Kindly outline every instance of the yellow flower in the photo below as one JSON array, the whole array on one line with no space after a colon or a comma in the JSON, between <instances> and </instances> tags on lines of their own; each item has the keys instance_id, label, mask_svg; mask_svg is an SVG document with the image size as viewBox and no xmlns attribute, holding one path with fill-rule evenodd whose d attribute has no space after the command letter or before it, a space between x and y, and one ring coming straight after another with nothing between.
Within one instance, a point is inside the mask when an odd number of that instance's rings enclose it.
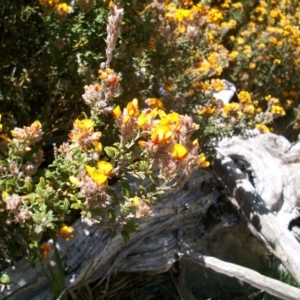
<instances>
[{"instance_id":1,"label":"yellow flower","mask_svg":"<svg viewBox=\"0 0 300 300\"><path fill-rule=\"evenodd\" d=\"M211 115L216 111L216 107L215 107L206 106L204 107L197 109L197 114L202 115Z\"/></svg>"},{"instance_id":2,"label":"yellow flower","mask_svg":"<svg viewBox=\"0 0 300 300\"><path fill-rule=\"evenodd\" d=\"M103 148L102 144L98 141L93 141L94 146L96 151L98 152L102 152Z\"/></svg>"},{"instance_id":3,"label":"yellow flower","mask_svg":"<svg viewBox=\"0 0 300 300\"><path fill-rule=\"evenodd\" d=\"M188 152L188 150L182 145L177 143L173 146L172 151L172 157L178 160L183 161L187 158Z\"/></svg>"},{"instance_id":4,"label":"yellow flower","mask_svg":"<svg viewBox=\"0 0 300 300\"><path fill-rule=\"evenodd\" d=\"M114 108L113 111L113 117L117 119L119 119L120 118L122 113L120 107L121 106L118 106Z\"/></svg>"},{"instance_id":5,"label":"yellow flower","mask_svg":"<svg viewBox=\"0 0 300 300\"><path fill-rule=\"evenodd\" d=\"M64 224L62 224L62 226L58 232L57 235L62 237L67 241L68 241L74 237L73 232L74 232L74 228L70 226L68 226Z\"/></svg>"},{"instance_id":6,"label":"yellow flower","mask_svg":"<svg viewBox=\"0 0 300 300\"><path fill-rule=\"evenodd\" d=\"M222 12L219 10L215 8L211 8L209 11L206 21L207 23L211 23L221 21L223 18Z\"/></svg>"},{"instance_id":7,"label":"yellow flower","mask_svg":"<svg viewBox=\"0 0 300 300\"><path fill-rule=\"evenodd\" d=\"M40 253L42 257L47 257L49 254L51 250L51 248L47 243L43 243L40 247Z\"/></svg>"},{"instance_id":8,"label":"yellow flower","mask_svg":"<svg viewBox=\"0 0 300 300\"><path fill-rule=\"evenodd\" d=\"M273 63L278 65L281 64L281 60L279 59L275 59L274 58Z\"/></svg>"},{"instance_id":9,"label":"yellow flower","mask_svg":"<svg viewBox=\"0 0 300 300\"><path fill-rule=\"evenodd\" d=\"M232 6L237 9L239 9L243 7L241 2L236 2L238 3L233 3Z\"/></svg>"},{"instance_id":10,"label":"yellow flower","mask_svg":"<svg viewBox=\"0 0 300 300\"><path fill-rule=\"evenodd\" d=\"M250 104L246 104L243 110L243 112L249 115L253 115L255 111L255 109L254 105Z\"/></svg>"},{"instance_id":11,"label":"yellow flower","mask_svg":"<svg viewBox=\"0 0 300 300\"><path fill-rule=\"evenodd\" d=\"M252 102L251 98L251 94L250 96L249 92L242 90L243 91L239 92L238 97L241 103L248 103L248 104Z\"/></svg>"},{"instance_id":12,"label":"yellow flower","mask_svg":"<svg viewBox=\"0 0 300 300\"><path fill-rule=\"evenodd\" d=\"M213 91L220 91L224 89L225 88L225 84L224 81L223 81L219 79L212 79L211 82L211 88L215 90Z\"/></svg>"},{"instance_id":13,"label":"yellow flower","mask_svg":"<svg viewBox=\"0 0 300 300\"><path fill-rule=\"evenodd\" d=\"M126 107L128 116L133 117L137 116L139 114L138 107L138 100L136 99L134 99L126 105L128 106Z\"/></svg>"},{"instance_id":14,"label":"yellow flower","mask_svg":"<svg viewBox=\"0 0 300 300\"><path fill-rule=\"evenodd\" d=\"M250 63L249 64L249 68L251 69L255 69L256 68L256 64L252 62Z\"/></svg>"},{"instance_id":15,"label":"yellow flower","mask_svg":"<svg viewBox=\"0 0 300 300\"><path fill-rule=\"evenodd\" d=\"M105 175L107 176L111 175L113 169L113 165L108 162L104 161L99 161L97 164L97 166L100 172Z\"/></svg>"},{"instance_id":16,"label":"yellow flower","mask_svg":"<svg viewBox=\"0 0 300 300\"><path fill-rule=\"evenodd\" d=\"M93 121L89 119L84 119L80 120L76 119L73 125L73 126L75 130L84 131L91 133L94 131L94 123Z\"/></svg>"},{"instance_id":17,"label":"yellow flower","mask_svg":"<svg viewBox=\"0 0 300 300\"><path fill-rule=\"evenodd\" d=\"M223 110L225 115L228 117L235 117L240 118L242 115L241 108L239 103L229 103L229 104L224 106Z\"/></svg>"},{"instance_id":18,"label":"yellow flower","mask_svg":"<svg viewBox=\"0 0 300 300\"><path fill-rule=\"evenodd\" d=\"M3 191L2 194L2 198L4 202L5 200L5 198L10 195L8 193L7 191Z\"/></svg>"},{"instance_id":19,"label":"yellow flower","mask_svg":"<svg viewBox=\"0 0 300 300\"><path fill-rule=\"evenodd\" d=\"M155 127L152 131L151 139L154 144L156 144L165 143L170 141L173 135L172 131L170 130L169 126L162 125Z\"/></svg>"},{"instance_id":20,"label":"yellow flower","mask_svg":"<svg viewBox=\"0 0 300 300\"><path fill-rule=\"evenodd\" d=\"M139 147L144 148L145 148L146 144L146 142L142 140L138 141L138 143Z\"/></svg>"},{"instance_id":21,"label":"yellow flower","mask_svg":"<svg viewBox=\"0 0 300 300\"><path fill-rule=\"evenodd\" d=\"M265 100L268 101L273 97L269 94L270 95L265 96Z\"/></svg>"},{"instance_id":22,"label":"yellow flower","mask_svg":"<svg viewBox=\"0 0 300 300\"><path fill-rule=\"evenodd\" d=\"M139 206L138 205L140 201L139 197L135 196L133 199L133 202L135 206Z\"/></svg>"},{"instance_id":23,"label":"yellow flower","mask_svg":"<svg viewBox=\"0 0 300 300\"><path fill-rule=\"evenodd\" d=\"M202 167L207 167L211 164L207 161L206 162L206 158L204 153L202 153L198 156L197 161L198 165Z\"/></svg>"},{"instance_id":24,"label":"yellow flower","mask_svg":"<svg viewBox=\"0 0 300 300\"><path fill-rule=\"evenodd\" d=\"M270 131L270 129L264 124L257 124L255 127L259 132L264 133L269 133Z\"/></svg>"},{"instance_id":25,"label":"yellow flower","mask_svg":"<svg viewBox=\"0 0 300 300\"><path fill-rule=\"evenodd\" d=\"M163 109L164 107L162 100L157 98L150 98L148 101L149 105L153 106L159 109Z\"/></svg>"},{"instance_id":26,"label":"yellow flower","mask_svg":"<svg viewBox=\"0 0 300 300\"><path fill-rule=\"evenodd\" d=\"M282 107L277 105L273 105L271 108L271 113L276 116L284 116L286 114L283 108Z\"/></svg>"},{"instance_id":27,"label":"yellow flower","mask_svg":"<svg viewBox=\"0 0 300 300\"><path fill-rule=\"evenodd\" d=\"M142 127L147 123L148 119L147 114L146 112L142 112L139 116L139 117L137 121L137 125L140 127Z\"/></svg>"},{"instance_id":28,"label":"yellow flower","mask_svg":"<svg viewBox=\"0 0 300 300\"><path fill-rule=\"evenodd\" d=\"M108 177L100 171L94 168L87 165L86 164L86 169L88 173L94 182L95 182L99 185L105 185L107 183Z\"/></svg>"},{"instance_id":29,"label":"yellow flower","mask_svg":"<svg viewBox=\"0 0 300 300\"><path fill-rule=\"evenodd\" d=\"M58 15L62 15L62 16L66 15L71 11L71 7L69 6L65 3L59 3L59 4L55 6L55 10Z\"/></svg>"}]
</instances>

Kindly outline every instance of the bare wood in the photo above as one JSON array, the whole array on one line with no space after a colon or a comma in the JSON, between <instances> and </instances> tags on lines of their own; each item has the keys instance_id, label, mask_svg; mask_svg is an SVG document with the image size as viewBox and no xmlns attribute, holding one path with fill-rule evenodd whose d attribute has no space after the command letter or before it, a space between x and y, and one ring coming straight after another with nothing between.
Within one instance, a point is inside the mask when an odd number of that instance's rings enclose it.
<instances>
[{"instance_id":1,"label":"bare wood","mask_svg":"<svg viewBox=\"0 0 300 300\"><path fill-rule=\"evenodd\" d=\"M226 275L230 277L234 277L247 283L255 287L260 290L262 290L281 299L292 300L300 300L300 289L296 288L284 283L274 279L264 276L253 270L230 263L221 260L216 258L203 255L193 251L187 251L183 258L190 260L202 266L213 270L219 273Z\"/></svg>"},{"instance_id":2,"label":"bare wood","mask_svg":"<svg viewBox=\"0 0 300 300\"><path fill-rule=\"evenodd\" d=\"M287 228L283 227L280 221L268 207L260 195L259 196L251 183L245 178L245 176L229 157L218 152L214 161L214 171L220 176L222 180L227 186L237 201L241 209L249 221L264 238L273 250L273 252L280 260L298 284L300 284L300 246L299 244L293 235Z\"/></svg>"}]
</instances>

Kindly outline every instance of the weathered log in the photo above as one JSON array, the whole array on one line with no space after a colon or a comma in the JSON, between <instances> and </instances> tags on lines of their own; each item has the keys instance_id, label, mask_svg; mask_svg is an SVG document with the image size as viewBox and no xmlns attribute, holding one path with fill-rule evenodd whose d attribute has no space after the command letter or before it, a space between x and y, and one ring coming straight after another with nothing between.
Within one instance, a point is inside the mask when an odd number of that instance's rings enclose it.
<instances>
[{"instance_id":1,"label":"weathered log","mask_svg":"<svg viewBox=\"0 0 300 300\"><path fill-rule=\"evenodd\" d=\"M211 211L213 207L218 209L224 198L218 183L210 171L201 169L194 173L181 190L164 195L162 203L155 206L150 217L139 221L140 230L132 235L130 245L126 247L120 235L110 240L105 229L90 227L79 220L75 222L75 238L68 242L59 240L59 248L65 271L66 286L72 290L93 282L99 284L114 272L163 272L170 269L172 265L180 260L187 244L190 248L210 256L213 251L215 244L210 247L202 248L210 241L218 242L218 239L206 239L213 233L217 238L219 234L235 232L240 223L238 214L245 216L250 228L256 228L254 234L259 238L260 242L251 237L258 246L251 247L245 246L245 251L253 253L259 248L259 255L264 256L268 251L261 246L261 240L279 258L298 283L299 276L295 269L300 267L299 260L300 254L298 242L287 228L299 213L297 209L300 199L297 194L298 186L299 158L297 146L292 147L286 140L274 135L265 135L250 139L234 138L219 145L223 156L218 154L212 169L222 180L229 189L239 206L238 211L231 207L230 211L216 216L217 222L212 222ZM40 267L32 269L27 261L18 261L15 270L6 270L12 279L11 289L0 293L0 299L51 299L51 291ZM277 284L262 278L258 288L268 291L268 285L277 292ZM249 280L236 271L229 269L225 273L235 275L241 280ZM293 184L286 178L289 170L293 170ZM235 257L223 256L225 260L235 263ZM299 291L291 289L291 293L297 297ZM268 165L273 172L269 174ZM256 285L251 278L250 284ZM250 231L242 236L249 236ZM132 185L137 185L133 180ZM206 260L211 263L216 261ZM237 163L232 161L229 156Z\"/></svg>"},{"instance_id":2,"label":"weathered log","mask_svg":"<svg viewBox=\"0 0 300 300\"><path fill-rule=\"evenodd\" d=\"M186 251L184 258L207 268L209 268L219 273L224 274L230 277L234 277L238 279L248 283L253 286L257 288L265 291L281 299L294 300L300 300L300 289L296 288L284 283L262 275L257 272L247 268L239 266L238 265L222 261L213 257L209 257L198 253L193 251Z\"/></svg>"}]
</instances>

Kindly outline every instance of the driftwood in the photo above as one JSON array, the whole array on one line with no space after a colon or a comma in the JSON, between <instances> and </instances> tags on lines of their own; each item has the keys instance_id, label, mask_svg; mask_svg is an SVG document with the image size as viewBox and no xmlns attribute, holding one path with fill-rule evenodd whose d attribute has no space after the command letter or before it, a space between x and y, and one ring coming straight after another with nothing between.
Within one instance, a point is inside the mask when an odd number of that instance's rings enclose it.
<instances>
[{"instance_id":1,"label":"driftwood","mask_svg":"<svg viewBox=\"0 0 300 300\"><path fill-rule=\"evenodd\" d=\"M247 236L251 236L251 244L244 246L247 254L257 251L264 257L269 251L279 259L298 284L300 283L300 252L296 227L300 197L298 190L300 179L300 144L292 145L282 137L270 134L246 139L238 137L219 143L217 154L211 170L201 169L194 173L181 190L166 194L163 198L163 203L155 206L150 217L140 221L140 230L132 235L130 245L126 247L120 235L110 240L106 230L84 224L78 220L75 225L75 238L68 242L60 240L59 245L65 271L66 285L70 290L92 283L99 285L110 275L120 272L145 272L160 273L169 270L176 262L183 263L188 260L227 275L249 283L259 289L264 290L282 299L300 299L300 290L267 277L248 268L259 269L259 263L251 266L247 259L242 262L243 266L233 265L240 262L235 260L237 255L230 256L215 255L229 262L222 261L213 257L215 249L225 248L225 242L219 247L204 247L212 241L218 242L224 233L238 232L244 226L249 231ZM10 289L0 293L0 299L51 299L51 290L39 266L33 270L25 260L16 263L15 272L8 268L7 272L13 279ZM217 222L209 223L212 207L218 208L225 196L236 206L220 216ZM224 186L219 185L218 177L223 182ZM241 234L237 237L244 238L245 234Z\"/></svg>"}]
</instances>

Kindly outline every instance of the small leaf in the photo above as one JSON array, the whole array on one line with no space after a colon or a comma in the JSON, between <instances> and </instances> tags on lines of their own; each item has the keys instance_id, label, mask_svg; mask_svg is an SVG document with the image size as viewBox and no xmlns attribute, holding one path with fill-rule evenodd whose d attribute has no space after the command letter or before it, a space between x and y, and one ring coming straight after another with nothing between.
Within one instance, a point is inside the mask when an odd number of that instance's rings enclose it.
<instances>
[{"instance_id":1,"label":"small leaf","mask_svg":"<svg viewBox=\"0 0 300 300\"><path fill-rule=\"evenodd\" d=\"M130 197L130 186L128 182L128 179L126 177L122 177L121 181L120 179L120 184L124 193L124 194L126 197Z\"/></svg>"},{"instance_id":2,"label":"small leaf","mask_svg":"<svg viewBox=\"0 0 300 300\"><path fill-rule=\"evenodd\" d=\"M99 216L103 215L103 209L99 208L94 208L96 209L91 209L90 211L93 217L94 216Z\"/></svg>"},{"instance_id":3,"label":"small leaf","mask_svg":"<svg viewBox=\"0 0 300 300\"><path fill-rule=\"evenodd\" d=\"M44 189L46 188L46 182L44 178L45 177L40 177L39 186Z\"/></svg>"},{"instance_id":4,"label":"small leaf","mask_svg":"<svg viewBox=\"0 0 300 300\"><path fill-rule=\"evenodd\" d=\"M130 237L129 233L125 232L127 231L122 231L121 234L126 245L127 247L129 245L130 241Z\"/></svg>"},{"instance_id":5,"label":"small leaf","mask_svg":"<svg viewBox=\"0 0 300 300\"><path fill-rule=\"evenodd\" d=\"M25 185L28 192L29 193L33 192L32 191L32 187L31 180L29 179L25 179Z\"/></svg>"},{"instance_id":6,"label":"small leaf","mask_svg":"<svg viewBox=\"0 0 300 300\"><path fill-rule=\"evenodd\" d=\"M133 233L138 231L139 230L139 226L137 222L132 221L128 221L124 226L123 232L124 231L126 231L128 233Z\"/></svg>"},{"instance_id":7,"label":"small leaf","mask_svg":"<svg viewBox=\"0 0 300 300\"><path fill-rule=\"evenodd\" d=\"M104 148L104 150L108 157L113 158L115 157L117 149L116 151L116 148L112 147L108 147L108 146Z\"/></svg>"}]
</instances>

